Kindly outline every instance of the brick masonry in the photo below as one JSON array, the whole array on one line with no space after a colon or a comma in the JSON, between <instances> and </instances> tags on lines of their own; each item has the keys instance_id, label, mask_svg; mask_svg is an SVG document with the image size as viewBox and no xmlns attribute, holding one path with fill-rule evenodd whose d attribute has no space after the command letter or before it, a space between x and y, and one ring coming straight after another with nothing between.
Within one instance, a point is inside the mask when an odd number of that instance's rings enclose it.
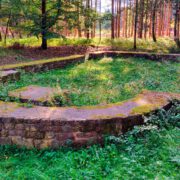
<instances>
[{"instance_id":1,"label":"brick masonry","mask_svg":"<svg viewBox=\"0 0 180 180\"><path fill-rule=\"evenodd\" d=\"M105 56L110 57L122 57L127 58L131 57L144 58L151 60L158 61L165 61L163 60L174 62L180 62L180 54L168 54L152 53L137 52L133 52L117 51L100 51L96 52L93 52L89 54L89 58L92 59L101 58Z\"/></svg>"},{"instance_id":2,"label":"brick masonry","mask_svg":"<svg viewBox=\"0 0 180 180\"><path fill-rule=\"evenodd\" d=\"M85 55L73 55L75 56L71 56L62 58L57 58L49 60L41 60L29 62L26 63L16 64L1 66L0 67L0 71L15 70L19 69L23 70L27 72L36 72L48 70L62 68L66 67L68 65L75 63L81 63L85 61Z\"/></svg>"},{"instance_id":3,"label":"brick masonry","mask_svg":"<svg viewBox=\"0 0 180 180\"><path fill-rule=\"evenodd\" d=\"M170 100L175 99L180 99L180 94L164 93L160 93L148 91L145 91L133 99L120 103L103 106L85 107L80 108L76 107L59 108L35 106L31 108L22 107L18 104L14 103L0 102L0 144L15 144L19 146L25 146L29 148L36 148L41 149L49 147L54 148L68 144L78 147L83 145L87 145L99 142L102 142L104 135L118 135L124 133L134 126L143 124L143 115L164 107L168 107L170 104Z\"/></svg>"}]
</instances>

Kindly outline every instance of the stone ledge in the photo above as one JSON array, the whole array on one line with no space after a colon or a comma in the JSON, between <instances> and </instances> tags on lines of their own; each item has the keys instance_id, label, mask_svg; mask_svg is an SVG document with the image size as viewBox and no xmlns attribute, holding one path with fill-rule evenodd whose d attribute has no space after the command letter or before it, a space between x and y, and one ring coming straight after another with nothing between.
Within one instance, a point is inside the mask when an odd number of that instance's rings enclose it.
<instances>
[{"instance_id":1,"label":"stone ledge","mask_svg":"<svg viewBox=\"0 0 180 180\"><path fill-rule=\"evenodd\" d=\"M35 105L42 106L48 106L53 105L54 97L59 91L57 88L45 87L30 85L32 86L29 86L14 90L9 92L8 95L12 101L18 99L20 101L18 102L27 103L31 103Z\"/></svg>"},{"instance_id":2,"label":"stone ledge","mask_svg":"<svg viewBox=\"0 0 180 180\"><path fill-rule=\"evenodd\" d=\"M175 99L180 99L180 94L165 93L145 91L133 99L119 103L103 106L84 107L80 108L76 107L61 108L39 107L35 106L31 108L21 107L19 104L15 103L0 102L0 144L15 144L21 146L25 146L29 148L44 148L49 147L56 148L64 145L68 142L71 142L75 146L80 146L100 142L102 141L104 135L118 135L125 132L134 126L143 124L143 115L154 111L160 108L166 107L170 105L170 100Z\"/></svg>"},{"instance_id":3,"label":"stone ledge","mask_svg":"<svg viewBox=\"0 0 180 180\"><path fill-rule=\"evenodd\" d=\"M20 72L13 70L7 70L5 71L0 71L0 82L4 83L8 81L16 81L20 79Z\"/></svg>"},{"instance_id":4,"label":"stone ledge","mask_svg":"<svg viewBox=\"0 0 180 180\"><path fill-rule=\"evenodd\" d=\"M53 69L62 68L68 65L73 63L84 62L85 58L85 56L83 55L75 55L73 56L65 57L55 58L48 60L41 60L35 61L24 63L19 64L15 64L0 66L0 71L10 70L21 69L26 71L27 72L36 72L40 71Z\"/></svg>"},{"instance_id":5,"label":"stone ledge","mask_svg":"<svg viewBox=\"0 0 180 180\"><path fill-rule=\"evenodd\" d=\"M118 51L96 51L98 52L93 52L89 54L89 58L92 59L101 58L105 56L110 57L122 57L127 58L131 57L144 58L151 60L159 61L163 61L163 60L175 62L180 62L180 54L169 54L153 53L138 52L134 52Z\"/></svg>"}]
</instances>

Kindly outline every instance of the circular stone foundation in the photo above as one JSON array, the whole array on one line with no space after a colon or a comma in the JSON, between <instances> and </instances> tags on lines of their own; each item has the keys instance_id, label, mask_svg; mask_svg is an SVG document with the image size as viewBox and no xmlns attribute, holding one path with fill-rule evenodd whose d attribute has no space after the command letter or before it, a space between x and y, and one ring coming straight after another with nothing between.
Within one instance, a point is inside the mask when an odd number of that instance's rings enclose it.
<instances>
[{"instance_id":1,"label":"circular stone foundation","mask_svg":"<svg viewBox=\"0 0 180 180\"><path fill-rule=\"evenodd\" d=\"M29 148L36 148L40 149L49 147L56 148L69 144L76 147L93 144L98 142L102 142L104 135L119 135L127 131L136 125L140 125L144 123L143 119L143 115L164 107L168 107L170 104L170 99L180 99L180 94L162 93L144 91L143 93L132 99L124 102L103 106L84 107L80 108L75 107L59 108L35 106L31 108L22 107L16 103L0 102L0 144L15 144L19 146L25 146Z\"/></svg>"}]
</instances>

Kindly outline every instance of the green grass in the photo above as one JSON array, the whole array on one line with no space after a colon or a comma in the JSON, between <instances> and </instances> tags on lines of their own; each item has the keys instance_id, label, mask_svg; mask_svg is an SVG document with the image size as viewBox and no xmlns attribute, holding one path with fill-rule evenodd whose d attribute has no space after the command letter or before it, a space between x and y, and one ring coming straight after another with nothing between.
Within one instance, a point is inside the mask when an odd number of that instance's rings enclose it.
<instances>
[{"instance_id":1,"label":"green grass","mask_svg":"<svg viewBox=\"0 0 180 180\"><path fill-rule=\"evenodd\" d=\"M133 51L133 38L123 38L112 40L107 38L103 38L100 42L98 37L90 40L88 40L84 38L69 38L65 39L59 38L54 38L56 39L52 39L48 40L48 45L52 47L55 46L74 45L74 46L83 45L104 46L110 46L115 49L118 50ZM146 52L165 53L180 53L180 48L179 50L176 44L172 38L158 38L157 43L153 42L153 40L151 39L143 40L145 39L137 39L137 50L140 51ZM29 37L31 38L15 39L8 39L7 42L6 47L11 46L16 42L23 46L36 47L41 45L41 39L37 39L36 37ZM5 46L3 42L0 42L0 47L4 47ZM0 53L1 55L1 50Z\"/></svg>"},{"instance_id":2,"label":"green grass","mask_svg":"<svg viewBox=\"0 0 180 180\"><path fill-rule=\"evenodd\" d=\"M101 180L104 179L111 180L109 179L137 180L146 179L150 180L157 179L180 179L179 168L180 170L180 153L179 149L180 143L179 139L180 133L180 121L179 112L180 104L175 104L170 110L166 112L162 110L156 115L152 115L148 120L146 126L137 127L132 131L121 137L108 137L104 146L103 147L95 145L86 149L81 149L77 150L69 148L65 148L57 150L28 150L24 148L20 149L10 146L0 146L0 179L36 179L40 180L53 179L60 179L85 180L97 179Z\"/></svg>"},{"instance_id":3,"label":"green grass","mask_svg":"<svg viewBox=\"0 0 180 180\"><path fill-rule=\"evenodd\" d=\"M156 62L145 59L135 58L130 58L126 59L122 58L117 58L113 59L109 58L104 58L100 60L93 60L77 65L71 65L64 69L53 70L45 72L39 73L27 74L23 74L20 81L15 83L8 83L1 87L0 93L1 97L6 98L8 91L23 87L30 85L33 85L57 87L70 91L69 97L71 101L69 104L64 105L77 105L75 106L92 105L114 103L132 98L136 95L140 93L143 89L168 92L180 93L180 81L179 77L180 69L180 64L173 62Z\"/></svg>"}]
</instances>

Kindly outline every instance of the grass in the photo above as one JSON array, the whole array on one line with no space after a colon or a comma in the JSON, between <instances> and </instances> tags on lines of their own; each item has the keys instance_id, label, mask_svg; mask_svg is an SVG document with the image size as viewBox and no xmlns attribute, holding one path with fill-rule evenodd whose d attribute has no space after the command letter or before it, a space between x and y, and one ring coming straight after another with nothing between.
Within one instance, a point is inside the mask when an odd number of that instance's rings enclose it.
<instances>
[{"instance_id":1,"label":"grass","mask_svg":"<svg viewBox=\"0 0 180 180\"><path fill-rule=\"evenodd\" d=\"M71 93L68 94L70 100L66 105L77 105L75 106L92 105L114 103L132 98L136 95L140 93L143 89L168 92L180 93L180 80L179 76L180 70L180 64L173 62L156 62L145 59L135 58L130 58L126 59L122 58L104 58L100 60L93 60L77 65L71 65L63 69L53 70L45 72L33 74L24 74L21 76L21 80L15 83L8 83L1 87L0 95L2 100L7 98L8 91L24 87L29 85L33 85L57 87L65 90Z\"/></svg>"},{"instance_id":2,"label":"grass","mask_svg":"<svg viewBox=\"0 0 180 180\"><path fill-rule=\"evenodd\" d=\"M103 38L100 42L98 37L90 40L88 40L84 38L69 38L65 39L59 38L55 38L57 39L52 39L48 40L48 45L52 47L57 46L61 46L72 45L76 46L81 45L104 46L110 46L114 49L119 50L129 51L133 51L133 42L134 44L133 38L123 38L112 40L107 38ZM179 50L176 44L172 38L166 38L168 37L164 38L158 38L157 42L156 43L151 39L143 40L145 39L137 39L137 45L138 51L148 52L163 53L180 53L180 48ZM37 39L36 37L29 37L31 38L13 39L8 39L6 44L5 46L3 42L0 42L0 47L7 47L12 46L15 44L13 43L18 43L23 46L32 47L36 47L41 45L41 39ZM0 48L0 55L1 57L3 53Z\"/></svg>"},{"instance_id":3,"label":"grass","mask_svg":"<svg viewBox=\"0 0 180 180\"><path fill-rule=\"evenodd\" d=\"M169 111L162 110L148 118L146 118L147 123L145 126L137 127L132 131L131 131L124 136L118 137L107 137L105 145L102 147L97 145L84 149L84 148L77 150L70 148L64 148L57 150L28 150L24 148L19 149L13 146L0 146L0 179L37 179L41 180L52 179L73 179L71 180L82 179L90 180L93 179L122 179L126 180L155 179L180 179L179 168L180 170L180 153L179 149L180 143L179 139L180 133L180 122L179 111L180 105L177 101Z\"/></svg>"}]
</instances>

